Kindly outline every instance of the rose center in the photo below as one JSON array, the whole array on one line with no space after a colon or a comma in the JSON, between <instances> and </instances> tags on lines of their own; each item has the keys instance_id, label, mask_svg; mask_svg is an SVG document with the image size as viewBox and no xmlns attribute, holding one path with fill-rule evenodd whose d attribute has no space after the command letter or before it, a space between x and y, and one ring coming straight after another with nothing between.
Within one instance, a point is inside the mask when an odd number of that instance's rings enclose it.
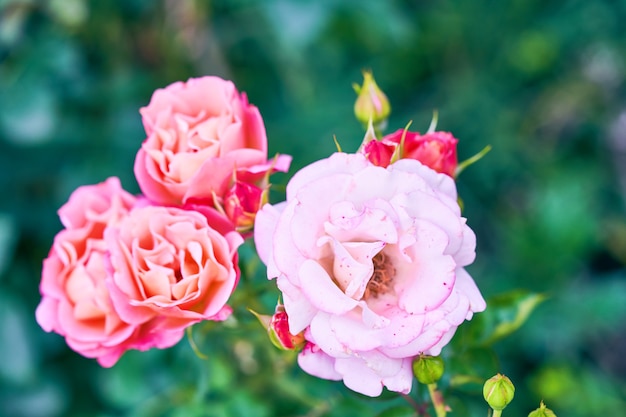
<instances>
[{"instance_id":1,"label":"rose center","mask_svg":"<svg viewBox=\"0 0 626 417\"><path fill-rule=\"evenodd\" d=\"M183 278L182 273L180 269L181 268L175 268L174 271L175 281L176 283L180 282Z\"/></svg>"},{"instance_id":2,"label":"rose center","mask_svg":"<svg viewBox=\"0 0 626 417\"><path fill-rule=\"evenodd\" d=\"M366 287L363 298L366 299L372 297L376 298L390 291L396 271L389 258L381 251L372 259L374 270L372 275Z\"/></svg>"}]
</instances>

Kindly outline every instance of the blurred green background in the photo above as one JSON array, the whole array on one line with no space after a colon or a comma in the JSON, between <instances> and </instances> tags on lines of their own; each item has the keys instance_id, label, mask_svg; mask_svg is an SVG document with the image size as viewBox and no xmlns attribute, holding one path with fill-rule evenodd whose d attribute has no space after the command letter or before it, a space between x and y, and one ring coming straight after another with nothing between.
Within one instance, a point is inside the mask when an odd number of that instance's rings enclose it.
<instances>
[{"instance_id":1,"label":"blurred green background","mask_svg":"<svg viewBox=\"0 0 626 417\"><path fill-rule=\"evenodd\" d=\"M61 226L55 213L75 187L118 175L127 191L139 192L131 170L135 154L144 137L138 109L149 102L152 91L173 82L212 73L233 80L265 117L271 151L294 155L293 171L334 151L333 134L346 151L355 151L364 133L352 115L353 82L361 83L361 69L370 68L393 104L390 132L413 120L412 129L425 131L435 108L439 110L439 129L453 132L459 140L459 159L466 159L490 143L494 150L460 176L458 184L468 220L478 237L478 258L469 270L487 298L518 287L549 295L519 331L494 345L498 360L481 377L502 371L516 383L516 399L503 414L508 417L525 416L543 400L560 416L623 415L626 405L626 1L455 0L321 1L270 0L162 1L0 0L0 251L0 416L368 416L405 403L384 397L369 402L335 382L321 381L304 374L293 363L293 357L266 347L264 331L254 327L242 307L234 315L244 326L204 326L194 331L197 344L208 360L197 359L186 339L169 351L128 352L113 369L104 369L68 349L61 337L41 331L34 319L42 261ZM449 395L456 415L487 416L487 408L477 390L452 390ZM249 247L245 248L244 280L253 293L269 286ZM275 292L257 301L254 307L269 313Z\"/></svg>"}]
</instances>

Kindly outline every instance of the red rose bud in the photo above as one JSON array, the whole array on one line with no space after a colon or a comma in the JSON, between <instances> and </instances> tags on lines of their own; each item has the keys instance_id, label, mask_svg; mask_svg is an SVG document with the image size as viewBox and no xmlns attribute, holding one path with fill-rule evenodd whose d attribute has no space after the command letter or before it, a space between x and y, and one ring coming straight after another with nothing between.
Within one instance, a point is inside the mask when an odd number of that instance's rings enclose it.
<instances>
[{"instance_id":1,"label":"red rose bud","mask_svg":"<svg viewBox=\"0 0 626 417\"><path fill-rule=\"evenodd\" d=\"M270 340L276 347L282 350L301 350L306 343L303 332L299 333L298 335L294 335L289 332L288 319L287 313L284 310L283 305L279 303L276 308L275 312L272 316L260 314L251 309L248 309L259 321L263 327L267 330Z\"/></svg>"},{"instance_id":2,"label":"red rose bud","mask_svg":"<svg viewBox=\"0 0 626 417\"><path fill-rule=\"evenodd\" d=\"M236 180L224 197L223 208L226 215L231 221L238 232L243 233L249 231L253 228L256 212L268 201L267 190L248 183Z\"/></svg>"},{"instance_id":3,"label":"red rose bud","mask_svg":"<svg viewBox=\"0 0 626 417\"><path fill-rule=\"evenodd\" d=\"M371 140L363 145L362 151L365 155L369 161L375 165L383 167L387 167L391 162L392 157L396 148L396 144L386 143L381 141L375 140Z\"/></svg>"},{"instance_id":4,"label":"red rose bud","mask_svg":"<svg viewBox=\"0 0 626 417\"><path fill-rule=\"evenodd\" d=\"M529 413L528 417L557 417L555 413L550 409L546 407L542 400L539 408Z\"/></svg>"},{"instance_id":5,"label":"red rose bud","mask_svg":"<svg viewBox=\"0 0 626 417\"><path fill-rule=\"evenodd\" d=\"M415 159L434 170L454 178L456 169L458 164L457 155L457 146L458 140L451 134L447 132L433 132L422 135L416 132L409 132L401 129L382 138L382 142L387 143L394 143L401 146L400 153L400 158L406 158Z\"/></svg>"},{"instance_id":6,"label":"red rose bud","mask_svg":"<svg viewBox=\"0 0 626 417\"><path fill-rule=\"evenodd\" d=\"M288 317L283 307L280 303L276 308L275 314L273 315L269 324L268 333L273 344L278 348L284 350L299 350L303 348L306 342L303 332L296 335L291 334L289 330Z\"/></svg>"},{"instance_id":7,"label":"red rose bud","mask_svg":"<svg viewBox=\"0 0 626 417\"><path fill-rule=\"evenodd\" d=\"M370 71L363 71L364 80L362 86L354 86L358 96L354 106L354 112L357 119L366 126L371 120L374 125L379 125L384 123L388 117L391 111L390 104L386 95L381 90L376 83L372 74Z\"/></svg>"},{"instance_id":8,"label":"red rose bud","mask_svg":"<svg viewBox=\"0 0 626 417\"><path fill-rule=\"evenodd\" d=\"M498 374L484 382L483 393L485 399L491 408L496 411L502 410L513 400L515 390L514 386L509 378L500 374Z\"/></svg>"}]
</instances>

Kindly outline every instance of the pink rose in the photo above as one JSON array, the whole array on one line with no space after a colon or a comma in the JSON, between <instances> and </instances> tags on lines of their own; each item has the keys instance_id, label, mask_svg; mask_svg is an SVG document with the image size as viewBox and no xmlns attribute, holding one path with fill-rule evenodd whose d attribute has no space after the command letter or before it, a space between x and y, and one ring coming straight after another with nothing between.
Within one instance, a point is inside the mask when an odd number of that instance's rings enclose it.
<instances>
[{"instance_id":1,"label":"pink rose","mask_svg":"<svg viewBox=\"0 0 626 417\"><path fill-rule=\"evenodd\" d=\"M308 344L299 355L299 364L308 373L326 379L341 380L352 390L371 396L379 396L384 386L393 391L409 393L412 383L411 361L420 353L438 355L451 338L460 324L485 308L485 302L472 279L463 267L471 263L475 256L475 236L460 213L454 181L448 176L440 174L411 159L403 159L385 168L372 165L363 154L338 154L314 163L297 172L288 185L286 202L276 205L265 205L257 215L255 226L255 241L260 257L267 264L268 278L276 277L289 321L289 332L295 335L303 331Z\"/></svg>"},{"instance_id":2,"label":"pink rose","mask_svg":"<svg viewBox=\"0 0 626 417\"><path fill-rule=\"evenodd\" d=\"M113 305L123 320L134 325L146 326L150 332L144 332L142 345L152 345L152 337L158 337L160 346L175 344L183 335L183 330L190 325L203 320L223 320L232 312L226 304L238 281L237 248L244 241L239 234L233 231L223 233L210 226L205 216L196 211L183 210L178 208L149 206L134 209L116 228L106 229L105 240L110 250L110 263L113 273L107 284Z\"/></svg>"},{"instance_id":3,"label":"pink rose","mask_svg":"<svg viewBox=\"0 0 626 417\"><path fill-rule=\"evenodd\" d=\"M433 132L422 135L416 132L411 132L400 129L393 133L385 136L379 141L373 140L364 144L362 152L366 154L369 160L376 165L386 167L390 163L395 150L402 144L402 138L404 134L403 146L399 151L400 158L408 158L417 160L438 172L443 173L453 178L458 164L456 147L458 140L449 132Z\"/></svg>"},{"instance_id":4,"label":"pink rose","mask_svg":"<svg viewBox=\"0 0 626 417\"><path fill-rule=\"evenodd\" d=\"M135 197L124 191L117 178L110 178L101 184L80 187L72 193L68 202L60 208L59 215L63 224L67 228L58 233L48 257L44 260L40 289L42 299L36 311L37 322L47 332L53 331L65 337L67 344L73 349L86 357L97 358L102 366L112 366L132 342L136 328L121 320L111 304L105 282L108 275L106 264L107 249L103 237L105 228L115 225L125 218L135 202Z\"/></svg>"},{"instance_id":5,"label":"pink rose","mask_svg":"<svg viewBox=\"0 0 626 417\"><path fill-rule=\"evenodd\" d=\"M223 197L235 179L258 185L273 171L287 171L291 157L283 155L267 161L267 139L263 120L257 108L249 104L246 96L238 92L232 82L216 77L207 76L174 83L165 88L155 91L148 106L140 110L147 136L136 157L134 171L141 190L150 200L163 205L181 205L189 203L203 204L216 207L222 204Z\"/></svg>"}]
</instances>

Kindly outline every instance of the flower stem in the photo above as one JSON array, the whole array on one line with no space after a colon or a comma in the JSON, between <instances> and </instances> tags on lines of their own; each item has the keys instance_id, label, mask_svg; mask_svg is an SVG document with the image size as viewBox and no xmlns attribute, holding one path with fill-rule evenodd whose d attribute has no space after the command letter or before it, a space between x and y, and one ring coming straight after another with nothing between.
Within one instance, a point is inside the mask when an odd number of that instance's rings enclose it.
<instances>
[{"instance_id":1,"label":"flower stem","mask_svg":"<svg viewBox=\"0 0 626 417\"><path fill-rule=\"evenodd\" d=\"M493 411L492 417L501 417L502 413L502 410L493 410L494 412Z\"/></svg>"},{"instance_id":2,"label":"flower stem","mask_svg":"<svg viewBox=\"0 0 626 417\"><path fill-rule=\"evenodd\" d=\"M431 417L428 413L428 403L421 404L419 403L409 395L400 393L399 395L407 401L416 412L418 417Z\"/></svg>"},{"instance_id":3,"label":"flower stem","mask_svg":"<svg viewBox=\"0 0 626 417\"><path fill-rule=\"evenodd\" d=\"M420 410L420 407L414 399L409 396L410 395L400 393L400 394L419 414Z\"/></svg>"},{"instance_id":4,"label":"flower stem","mask_svg":"<svg viewBox=\"0 0 626 417\"><path fill-rule=\"evenodd\" d=\"M447 412L446 406L441 392L437 390L436 382L431 384L428 384L428 388L429 392L437 417L446 417ZM498 417L495 414L494 417Z\"/></svg>"}]
</instances>

